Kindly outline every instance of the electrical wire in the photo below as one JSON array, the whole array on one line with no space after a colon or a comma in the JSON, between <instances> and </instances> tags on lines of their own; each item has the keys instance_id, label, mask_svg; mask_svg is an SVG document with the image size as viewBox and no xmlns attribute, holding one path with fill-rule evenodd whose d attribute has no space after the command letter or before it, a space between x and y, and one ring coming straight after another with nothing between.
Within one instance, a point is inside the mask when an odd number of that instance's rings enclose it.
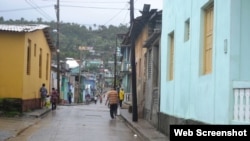
<instances>
[{"instance_id":1,"label":"electrical wire","mask_svg":"<svg viewBox=\"0 0 250 141\"><path fill-rule=\"evenodd\" d=\"M44 17L48 20L52 20L55 18L53 18L43 10L41 9L44 8L53 7L54 9L54 5L40 6L39 6L32 0L26 0L24 1L32 7L33 8L26 8L14 9L4 10L0 10L0 12L8 12L19 11L30 10L34 9L38 12ZM69 7L82 8L99 9L116 10L120 10L120 11L110 18L104 25L106 25L111 22L114 18L120 15L123 10L128 10L126 13L126 16L124 16L124 21L125 21L128 14L129 13L129 8L127 8L129 4L129 2L125 2L127 3L124 8L118 8L100 7L92 7L88 6L70 5L59 5L62 7ZM124 2L110 2L112 1L106 2L79 2L78 0L78 3L101 3L105 4L110 3L126 3ZM68 1L66 0L64 1L63 0L59 2L76 2L77 1ZM52 2L52 0L40 0L43 1L49 2L48 1ZM53 0L54 3L55 0ZM136 0L137 3L138 0Z\"/></svg>"},{"instance_id":2,"label":"electrical wire","mask_svg":"<svg viewBox=\"0 0 250 141\"><path fill-rule=\"evenodd\" d=\"M0 10L0 12L14 12L19 11L32 10L35 8L31 7L27 7L29 8L24 8L12 9L4 10ZM55 7L52 5L49 5L45 6L40 6L40 8L42 8Z\"/></svg>"},{"instance_id":3,"label":"electrical wire","mask_svg":"<svg viewBox=\"0 0 250 141\"><path fill-rule=\"evenodd\" d=\"M105 4L109 4L122 3L127 3L125 2L119 2L115 1L109 2L93 2L95 1L91 2L93 1L89 2L77 1L74 2L81 3L94 3ZM62 1L60 2L67 3L71 3L74 1Z\"/></svg>"},{"instance_id":4,"label":"electrical wire","mask_svg":"<svg viewBox=\"0 0 250 141\"><path fill-rule=\"evenodd\" d=\"M100 3L104 4L117 3L128 3L126 1L122 2L112 1L107 1L103 2L95 1L74 1L60 0L60 3ZM40 0L42 1L46 1L49 2L47 1L51 2L55 2L51 0Z\"/></svg>"},{"instance_id":5,"label":"electrical wire","mask_svg":"<svg viewBox=\"0 0 250 141\"><path fill-rule=\"evenodd\" d=\"M130 11L129 7L128 10L125 15L123 22L124 24L127 17L130 12ZM128 2L128 6L130 7L130 2ZM130 21L126 22L129 23L129 22Z\"/></svg>"},{"instance_id":6,"label":"electrical wire","mask_svg":"<svg viewBox=\"0 0 250 141\"><path fill-rule=\"evenodd\" d=\"M97 9L102 9L113 10L111 9L116 10L124 10L126 9L118 8L114 8L100 7L93 7L83 6L69 5L61 5L59 6L66 7L71 7L80 8L84 8Z\"/></svg>"},{"instance_id":7,"label":"electrical wire","mask_svg":"<svg viewBox=\"0 0 250 141\"><path fill-rule=\"evenodd\" d=\"M106 25L110 22L116 17L124 10L127 10L127 6L129 5L124 5L126 6L122 9L116 14L107 21L104 25Z\"/></svg>"},{"instance_id":8,"label":"electrical wire","mask_svg":"<svg viewBox=\"0 0 250 141\"><path fill-rule=\"evenodd\" d=\"M53 18L45 12L37 5L31 0L25 0L26 4L27 3L32 7L38 12L45 18L48 20L52 20L55 18Z\"/></svg>"}]
</instances>

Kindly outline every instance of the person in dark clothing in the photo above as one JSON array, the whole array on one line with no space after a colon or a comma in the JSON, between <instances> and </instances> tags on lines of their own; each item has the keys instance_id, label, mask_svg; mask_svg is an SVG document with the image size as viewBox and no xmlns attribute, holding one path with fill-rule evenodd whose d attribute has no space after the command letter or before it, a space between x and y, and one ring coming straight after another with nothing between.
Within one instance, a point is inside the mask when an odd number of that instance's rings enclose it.
<instances>
[{"instance_id":1,"label":"person in dark clothing","mask_svg":"<svg viewBox=\"0 0 250 141\"><path fill-rule=\"evenodd\" d=\"M95 105L97 102L97 98L98 100L97 94L94 98Z\"/></svg>"},{"instance_id":2,"label":"person in dark clothing","mask_svg":"<svg viewBox=\"0 0 250 141\"><path fill-rule=\"evenodd\" d=\"M51 97L50 101L51 101L52 106L52 110L55 110L56 108L58 96L57 90L56 92L55 88L52 88Z\"/></svg>"},{"instance_id":3,"label":"person in dark clothing","mask_svg":"<svg viewBox=\"0 0 250 141\"><path fill-rule=\"evenodd\" d=\"M39 91L40 91L41 104L41 108L45 107L45 106L46 102L45 104L47 95L47 90L45 86L45 83L43 83L42 86Z\"/></svg>"},{"instance_id":4,"label":"person in dark clothing","mask_svg":"<svg viewBox=\"0 0 250 141\"><path fill-rule=\"evenodd\" d=\"M69 91L67 95L68 95L68 101L70 105L72 102L72 98L73 92L72 94L71 89L69 89Z\"/></svg>"},{"instance_id":5,"label":"person in dark clothing","mask_svg":"<svg viewBox=\"0 0 250 141\"><path fill-rule=\"evenodd\" d=\"M85 95L86 104L89 104L91 99L90 98L90 94L88 92L86 96Z\"/></svg>"}]
</instances>

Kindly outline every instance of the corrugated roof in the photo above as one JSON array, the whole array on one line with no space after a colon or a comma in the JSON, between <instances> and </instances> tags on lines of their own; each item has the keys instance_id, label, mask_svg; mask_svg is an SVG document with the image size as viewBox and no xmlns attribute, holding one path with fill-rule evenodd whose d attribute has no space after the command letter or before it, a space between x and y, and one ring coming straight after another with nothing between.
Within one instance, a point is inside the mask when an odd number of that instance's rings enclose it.
<instances>
[{"instance_id":1,"label":"corrugated roof","mask_svg":"<svg viewBox=\"0 0 250 141\"><path fill-rule=\"evenodd\" d=\"M0 29L1 31L5 31L20 32L30 32L40 29L44 29L49 27L50 26L39 24L23 25L12 25L4 24L0 24Z\"/></svg>"}]
</instances>

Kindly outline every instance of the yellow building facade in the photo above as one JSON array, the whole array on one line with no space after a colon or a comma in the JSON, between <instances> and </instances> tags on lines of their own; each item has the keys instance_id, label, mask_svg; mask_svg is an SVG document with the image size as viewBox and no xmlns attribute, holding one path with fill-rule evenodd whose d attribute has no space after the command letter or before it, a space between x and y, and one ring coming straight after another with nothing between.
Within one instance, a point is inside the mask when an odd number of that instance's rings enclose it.
<instances>
[{"instance_id":1,"label":"yellow building facade","mask_svg":"<svg viewBox=\"0 0 250 141\"><path fill-rule=\"evenodd\" d=\"M40 95L39 90L43 83L45 83L48 90L50 85L51 60L52 52L54 49L48 31L49 27L45 25L0 25L0 89L0 99L13 98L21 100L21 107L22 111L32 110L40 107Z\"/></svg>"}]
</instances>

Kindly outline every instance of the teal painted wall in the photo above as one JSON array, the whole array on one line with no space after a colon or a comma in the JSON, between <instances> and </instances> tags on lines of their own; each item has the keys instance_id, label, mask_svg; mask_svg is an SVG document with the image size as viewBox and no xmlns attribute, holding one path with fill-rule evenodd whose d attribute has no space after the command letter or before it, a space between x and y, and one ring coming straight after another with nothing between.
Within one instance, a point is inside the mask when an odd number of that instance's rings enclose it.
<instances>
[{"instance_id":1,"label":"teal painted wall","mask_svg":"<svg viewBox=\"0 0 250 141\"><path fill-rule=\"evenodd\" d=\"M226 1L214 0L214 20L213 43L213 52L212 61L213 59L212 73L207 75L202 75L202 67L203 27L203 9L209 2L209 0L185 0L187 1L179 0L165 0L163 8L163 17L161 47L161 92L160 111L167 114L182 118L196 120L208 123L226 124L231 122L233 115L232 107L233 105L233 94L232 89L233 81L250 81L250 58L248 54L250 53L250 16L250 1L246 0L228 0ZM175 36L174 63L174 79L171 81L168 80L169 50L169 43L168 34L174 31ZM185 21L190 18L190 39L184 42Z\"/></svg>"},{"instance_id":2,"label":"teal painted wall","mask_svg":"<svg viewBox=\"0 0 250 141\"><path fill-rule=\"evenodd\" d=\"M232 2L232 16L231 25L232 23L231 30L231 38L232 38L231 42L232 46L231 59L232 67L230 68L234 71L231 72L232 78L230 79L234 80L238 80L249 81L250 79L249 71L250 69L249 52L250 54L250 26L249 28L250 22L250 1L248 0L241 0L241 2L233 1ZM242 22L237 22L240 21Z\"/></svg>"}]
</instances>

